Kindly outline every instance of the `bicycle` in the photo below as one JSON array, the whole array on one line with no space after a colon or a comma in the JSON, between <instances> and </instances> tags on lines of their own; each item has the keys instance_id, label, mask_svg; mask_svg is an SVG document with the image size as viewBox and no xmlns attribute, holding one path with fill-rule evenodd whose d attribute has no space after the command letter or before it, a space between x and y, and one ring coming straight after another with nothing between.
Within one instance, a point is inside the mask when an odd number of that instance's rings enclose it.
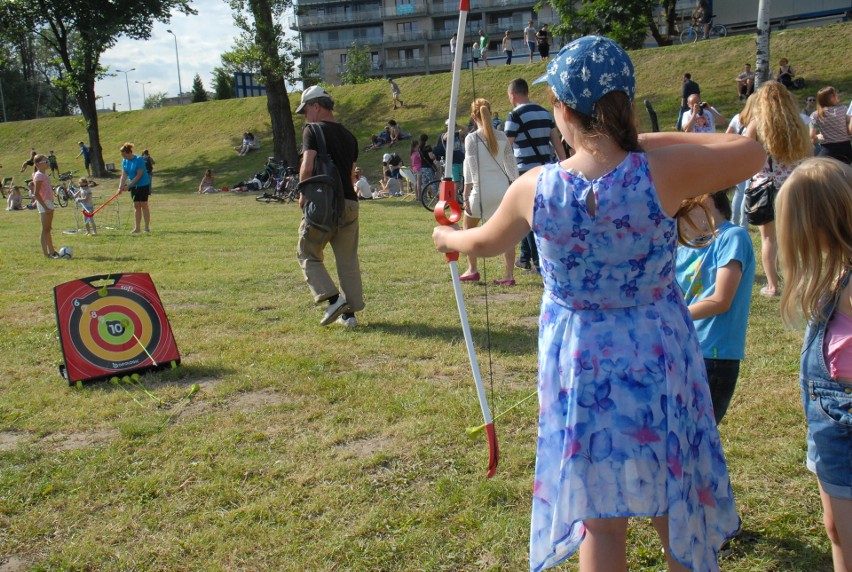
<instances>
[{"instance_id":1,"label":"bicycle","mask_svg":"<svg viewBox=\"0 0 852 572\"><path fill-rule=\"evenodd\" d=\"M275 186L272 193L265 192L261 195L256 196L256 201L266 203L277 202L282 203L295 202L298 200L299 192L298 190L299 178L298 170L292 167L287 167L284 172L284 176L280 178L274 175L270 174L270 179L274 180Z\"/></svg>"},{"instance_id":2,"label":"bicycle","mask_svg":"<svg viewBox=\"0 0 852 572\"><path fill-rule=\"evenodd\" d=\"M59 175L60 184L54 187L53 189L56 201L62 208L67 207L69 200L73 200L78 190L73 183L73 174L77 171L70 171Z\"/></svg>"},{"instance_id":3,"label":"bicycle","mask_svg":"<svg viewBox=\"0 0 852 572\"><path fill-rule=\"evenodd\" d=\"M685 29L681 33L679 37L681 44L694 43L698 41L700 37L704 39L709 39L722 38L727 36L727 28L723 25L714 25L711 17L706 38L704 36L704 28L702 22L692 23Z\"/></svg>"},{"instance_id":4,"label":"bicycle","mask_svg":"<svg viewBox=\"0 0 852 572\"><path fill-rule=\"evenodd\" d=\"M436 177L422 186L420 200L422 205L432 213L439 199L441 179L438 172L435 172ZM459 204L463 204L463 192L464 184L463 179L458 185L457 195L456 199ZM440 172L443 172L445 163L442 159L436 166Z\"/></svg>"}]
</instances>

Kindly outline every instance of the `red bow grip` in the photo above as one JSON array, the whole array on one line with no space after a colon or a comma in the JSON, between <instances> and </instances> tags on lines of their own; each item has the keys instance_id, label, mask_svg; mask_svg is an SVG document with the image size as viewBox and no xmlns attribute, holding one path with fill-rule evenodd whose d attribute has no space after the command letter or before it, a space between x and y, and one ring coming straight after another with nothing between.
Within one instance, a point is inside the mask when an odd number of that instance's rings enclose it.
<instances>
[{"instance_id":1,"label":"red bow grip","mask_svg":"<svg viewBox=\"0 0 852 572\"><path fill-rule=\"evenodd\" d=\"M445 178L441 182L439 194L439 200L436 205L434 211L434 216L439 225L452 225L457 223L462 218L462 212L461 207L456 199L455 183L450 179ZM448 262L457 261L459 256L458 252L451 252L444 253Z\"/></svg>"}]
</instances>

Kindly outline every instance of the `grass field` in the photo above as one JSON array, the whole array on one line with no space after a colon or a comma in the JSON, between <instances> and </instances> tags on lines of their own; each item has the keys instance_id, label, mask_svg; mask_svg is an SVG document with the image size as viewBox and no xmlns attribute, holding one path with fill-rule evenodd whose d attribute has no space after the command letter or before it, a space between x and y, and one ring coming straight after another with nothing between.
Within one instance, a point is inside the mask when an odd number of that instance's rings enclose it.
<instances>
[{"instance_id":1,"label":"grass field","mask_svg":"<svg viewBox=\"0 0 852 572\"><path fill-rule=\"evenodd\" d=\"M464 428L481 423L446 264L431 246L432 216L418 205L393 198L364 204L361 213L361 258L367 306L358 329L322 328L294 256L299 213L295 205L262 205L250 195L192 193L204 168L213 166L228 185L252 160L234 158L230 149L246 126L262 133L264 107L258 99L113 114L101 122L107 150L129 139L151 149L158 166L150 236L129 237L130 198L121 197L121 226L114 208L104 209L100 224L120 227L93 238L61 232L76 227L71 207L56 213L54 243L74 247L74 260L47 260L40 255L37 215L30 211L0 214L0 329L0 570L290 570L295 571L526 570L536 419L536 403L529 401L496 422L503 457L496 477L485 480L485 438L468 438ZM801 332L782 328L776 301L754 295L746 358L733 404L720 429L745 530L722 562L723 571L829 571L831 567L815 479L804 467L805 427L796 382ZM154 278L184 359L180 368L143 376L141 384L159 403L139 389L102 383L69 389L55 371L62 359L52 298L52 286L84 276L145 271ZM535 390L537 315L542 286L526 275L515 289L464 285L466 302L494 412L498 414ZM658 97L664 126L673 122L677 86L685 65L728 113L737 103L729 77L753 48L750 37L635 53L641 97ZM773 54L784 53L805 76L850 89L852 82L846 64L852 24L814 30L774 33ZM32 145L55 148L64 168L84 132L77 118L0 125L0 154L6 167ZM351 120L360 138L388 118L386 83L336 89L340 118ZM399 80L412 105L396 115L404 126L436 133L447 98L426 101L425 93L446 93L447 75ZM630 563L634 570L662 570L665 564L651 529L639 520L630 533ZM500 102L510 75L536 66L482 71L476 89ZM116 180L104 179L99 188L103 198L112 194ZM484 268L495 278L501 261L494 258ZM817 43L822 33L831 33L832 49ZM709 55L714 64L696 64L696 54ZM759 268L755 293L765 282ZM576 570L576 559L561 568Z\"/></svg>"}]
</instances>

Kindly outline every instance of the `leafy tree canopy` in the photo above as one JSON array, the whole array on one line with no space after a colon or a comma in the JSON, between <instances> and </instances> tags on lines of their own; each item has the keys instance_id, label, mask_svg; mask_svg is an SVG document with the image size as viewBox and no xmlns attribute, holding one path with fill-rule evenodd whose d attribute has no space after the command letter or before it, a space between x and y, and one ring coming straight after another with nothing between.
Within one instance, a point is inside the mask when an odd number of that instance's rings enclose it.
<instances>
[{"instance_id":1,"label":"leafy tree canopy","mask_svg":"<svg viewBox=\"0 0 852 572\"><path fill-rule=\"evenodd\" d=\"M371 66L371 51L369 46L361 46L354 42L347 53L345 69L341 76L341 84L360 84L368 82L369 78L368 74Z\"/></svg>"},{"instance_id":2,"label":"leafy tree canopy","mask_svg":"<svg viewBox=\"0 0 852 572\"><path fill-rule=\"evenodd\" d=\"M578 5L574 0L552 0L550 3L560 18L560 23L553 26L553 33L572 38L590 34L598 34L610 37L627 49L637 49L642 47L650 26L653 22L652 14L654 9L665 3L660 0L584 0Z\"/></svg>"},{"instance_id":3,"label":"leafy tree canopy","mask_svg":"<svg viewBox=\"0 0 852 572\"><path fill-rule=\"evenodd\" d=\"M199 74L196 74L194 77L192 87L192 103L204 102L208 100L208 97L206 92L201 78Z\"/></svg>"}]
</instances>

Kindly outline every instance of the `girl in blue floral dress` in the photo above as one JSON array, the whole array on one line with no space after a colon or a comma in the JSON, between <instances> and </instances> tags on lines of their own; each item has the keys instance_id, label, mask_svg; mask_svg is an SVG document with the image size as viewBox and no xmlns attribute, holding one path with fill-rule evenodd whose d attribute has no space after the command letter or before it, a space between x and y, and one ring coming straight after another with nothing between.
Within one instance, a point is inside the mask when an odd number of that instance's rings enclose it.
<instances>
[{"instance_id":1,"label":"girl in blue floral dress","mask_svg":"<svg viewBox=\"0 0 852 572\"><path fill-rule=\"evenodd\" d=\"M672 133L637 135L631 103L635 88L632 63L626 53L607 37L587 36L565 46L540 80L551 85L554 116L564 139L577 153L567 160L530 171L512 184L494 217L481 227L464 231L439 226L432 235L438 250L492 257L518 241L532 228L541 252L544 287L539 330L539 425L530 538L530 570L553 567L580 549L580 571L626 571L626 539L628 516L649 516L661 537L670 570L715 571L718 548L736 531L739 523L713 413L701 351L690 318L674 279L675 215L683 199L726 188L758 172L766 156L758 143L737 135Z\"/></svg>"}]
</instances>

